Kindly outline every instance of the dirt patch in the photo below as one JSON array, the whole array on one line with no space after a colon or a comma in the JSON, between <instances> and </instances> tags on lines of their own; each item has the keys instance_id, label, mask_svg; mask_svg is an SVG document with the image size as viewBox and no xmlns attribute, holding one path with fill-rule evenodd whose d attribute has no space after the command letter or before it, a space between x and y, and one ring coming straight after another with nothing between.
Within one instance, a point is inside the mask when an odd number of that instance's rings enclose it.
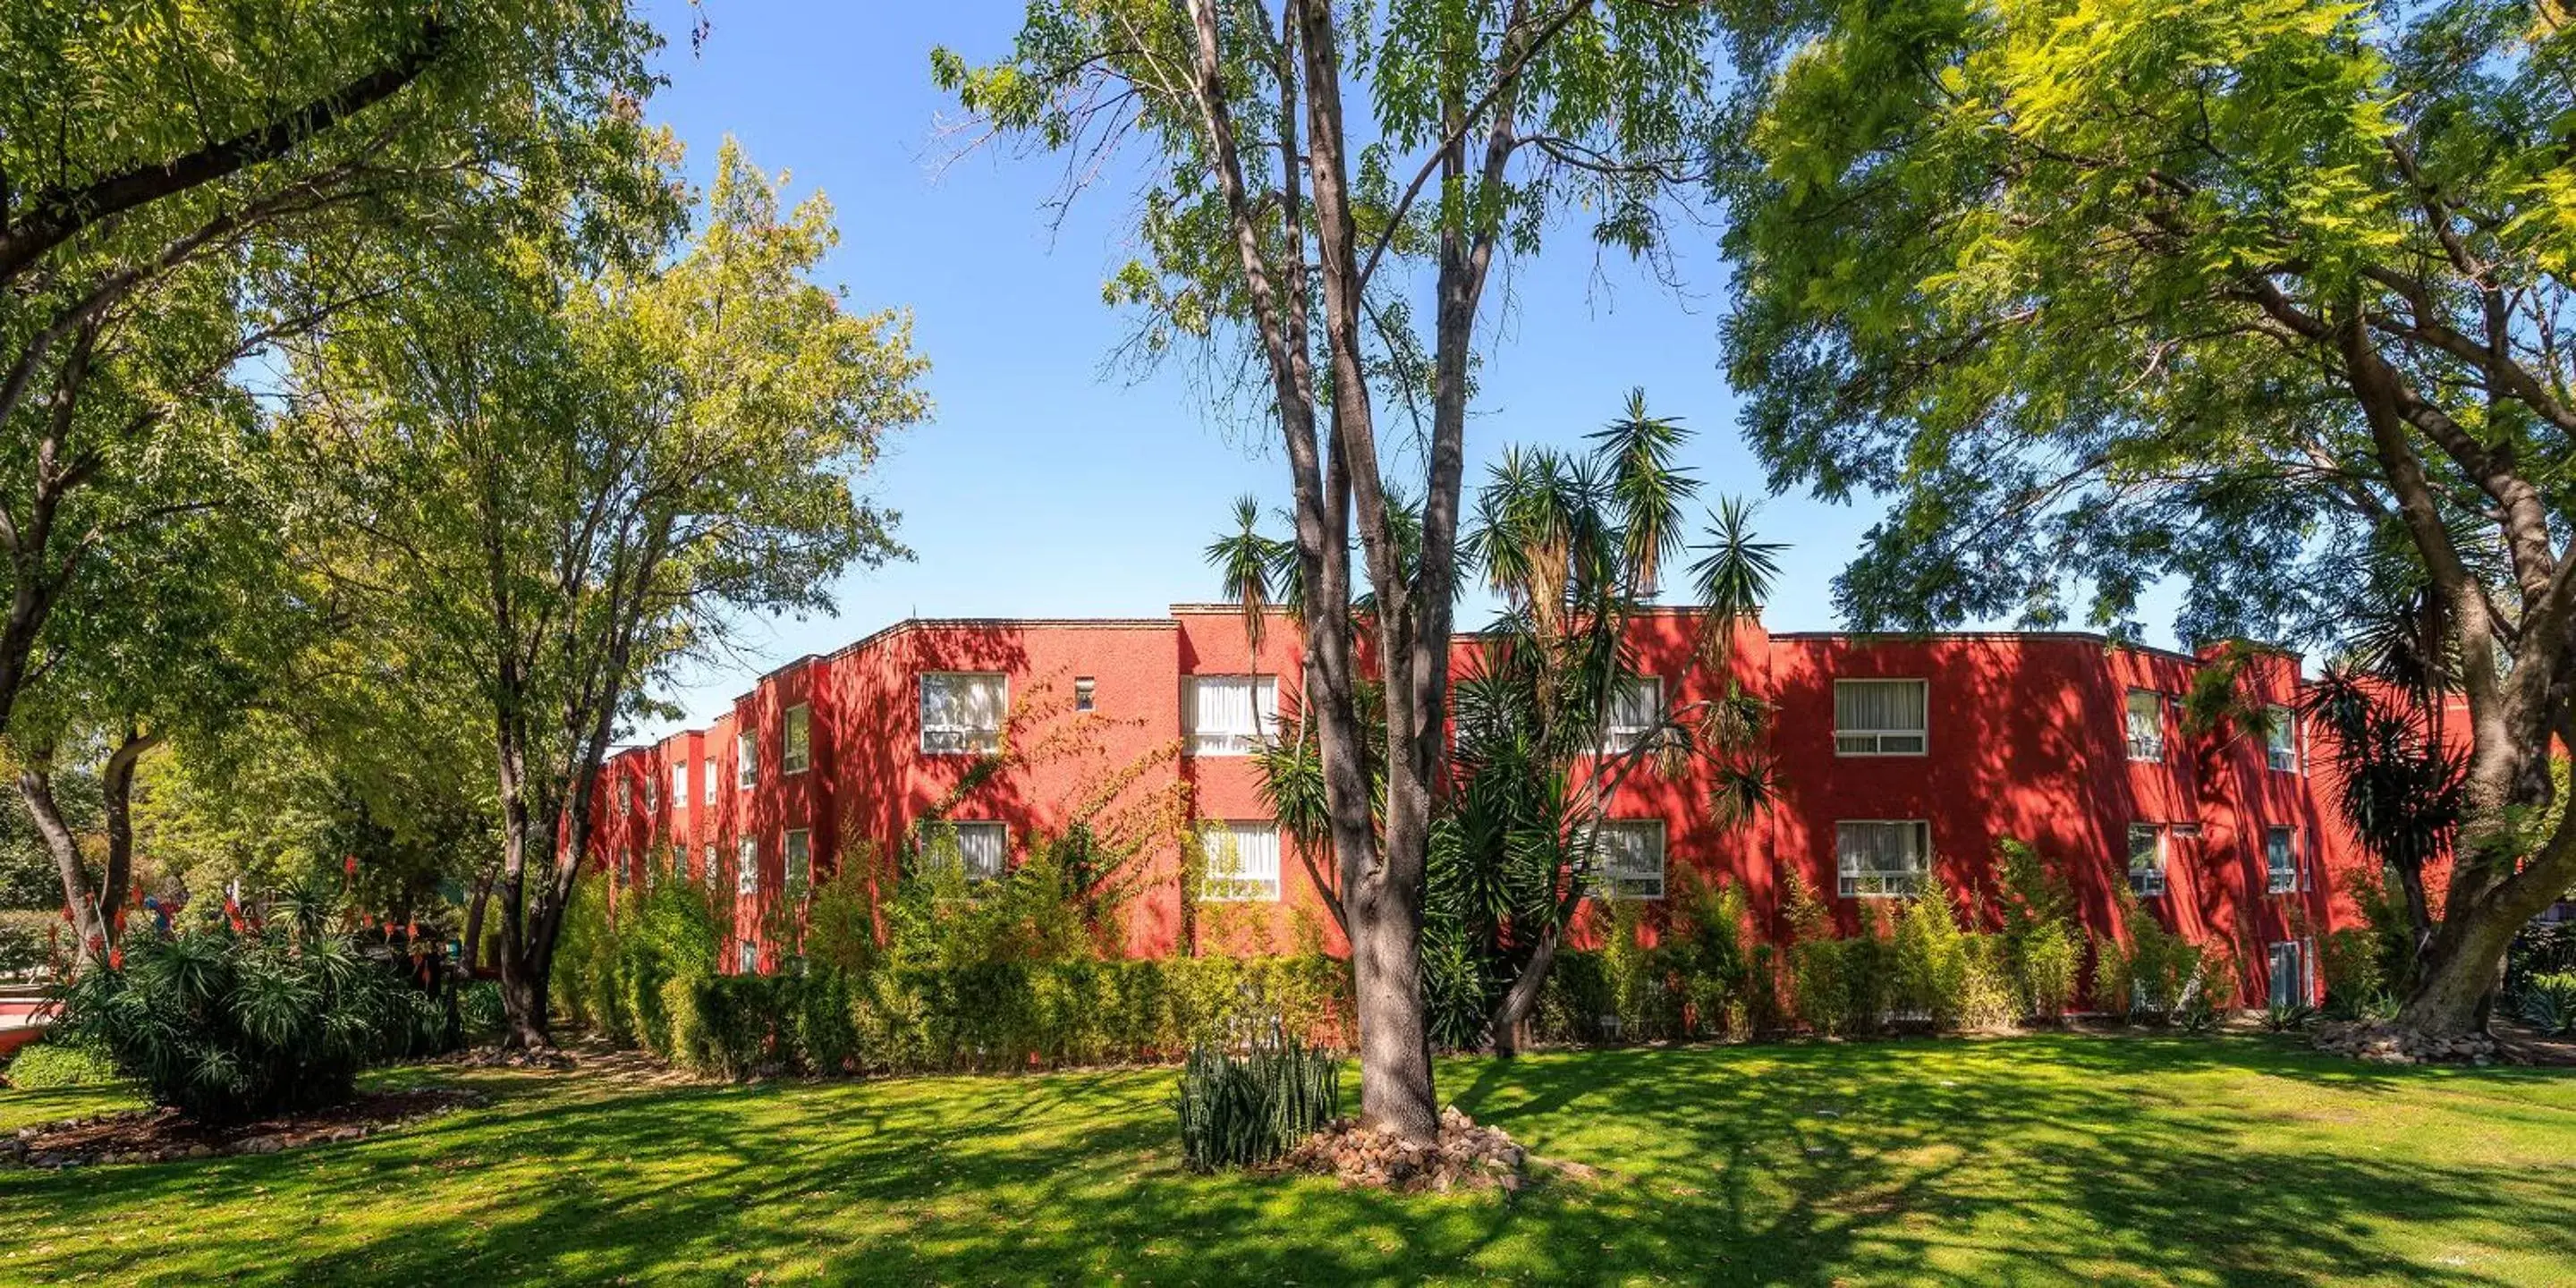
<instances>
[{"instance_id":1,"label":"dirt patch","mask_svg":"<svg viewBox=\"0 0 2576 1288\"><path fill-rule=\"evenodd\" d=\"M205 1124L188 1119L171 1109L133 1111L22 1129L11 1138L0 1139L0 1165L58 1168L103 1163L159 1162L224 1155L265 1154L317 1144L351 1142L393 1125L484 1103L482 1094L465 1089L426 1089L363 1095L345 1104L236 1124Z\"/></svg>"}]
</instances>

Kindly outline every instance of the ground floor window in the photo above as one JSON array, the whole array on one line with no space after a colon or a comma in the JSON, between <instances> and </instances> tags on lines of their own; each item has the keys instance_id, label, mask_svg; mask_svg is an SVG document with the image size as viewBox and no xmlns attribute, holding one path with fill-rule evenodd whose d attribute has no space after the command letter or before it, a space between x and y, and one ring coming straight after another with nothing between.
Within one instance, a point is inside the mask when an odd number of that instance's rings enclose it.
<instances>
[{"instance_id":1,"label":"ground floor window","mask_svg":"<svg viewBox=\"0 0 2576 1288\"><path fill-rule=\"evenodd\" d=\"M807 830L796 829L785 832L783 840L784 864L784 884L791 898L801 895L810 883L810 834Z\"/></svg>"},{"instance_id":2,"label":"ground floor window","mask_svg":"<svg viewBox=\"0 0 2576 1288\"><path fill-rule=\"evenodd\" d=\"M1204 822L1198 831L1204 870L1200 898L1211 901L1277 901L1280 897L1280 844L1277 824L1265 821Z\"/></svg>"},{"instance_id":3,"label":"ground floor window","mask_svg":"<svg viewBox=\"0 0 2576 1288\"><path fill-rule=\"evenodd\" d=\"M737 859L737 896L757 896L759 890L759 872L756 840L745 838L739 841Z\"/></svg>"},{"instance_id":4,"label":"ground floor window","mask_svg":"<svg viewBox=\"0 0 2576 1288\"><path fill-rule=\"evenodd\" d=\"M1615 898L1659 899L1664 896L1666 863L1665 826L1661 820L1619 820L1602 823L1599 833L1600 869L1599 891Z\"/></svg>"},{"instance_id":5,"label":"ground floor window","mask_svg":"<svg viewBox=\"0 0 2576 1288\"><path fill-rule=\"evenodd\" d=\"M964 873L969 881L997 880L1007 874L1007 827L998 821L960 821L952 824Z\"/></svg>"},{"instance_id":6,"label":"ground floor window","mask_svg":"<svg viewBox=\"0 0 2576 1288\"><path fill-rule=\"evenodd\" d=\"M737 961L737 974L756 974L758 969L757 946L753 940L745 939L738 944Z\"/></svg>"},{"instance_id":7,"label":"ground floor window","mask_svg":"<svg viewBox=\"0 0 2576 1288\"><path fill-rule=\"evenodd\" d=\"M1839 893L1845 897L1903 897L1918 894L1929 872L1930 854L1927 820L1856 820L1836 823Z\"/></svg>"},{"instance_id":8,"label":"ground floor window","mask_svg":"<svg viewBox=\"0 0 2576 1288\"><path fill-rule=\"evenodd\" d=\"M2268 1003L2275 1007L2302 1006L2310 1004L2313 997L2311 955L2304 941L2277 941L2269 945L2269 974Z\"/></svg>"}]
</instances>

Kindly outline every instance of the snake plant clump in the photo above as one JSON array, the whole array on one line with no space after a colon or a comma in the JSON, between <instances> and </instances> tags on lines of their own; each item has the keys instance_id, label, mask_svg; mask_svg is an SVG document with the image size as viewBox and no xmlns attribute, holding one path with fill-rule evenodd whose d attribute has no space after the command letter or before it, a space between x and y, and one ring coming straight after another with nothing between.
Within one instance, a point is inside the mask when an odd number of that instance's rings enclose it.
<instances>
[{"instance_id":1,"label":"snake plant clump","mask_svg":"<svg viewBox=\"0 0 2576 1288\"><path fill-rule=\"evenodd\" d=\"M1252 1166L1276 1160L1297 1142L1319 1130L1334 1116L1338 1092L1338 1065L1332 1053L1276 1033L1239 1055L1206 1042L1193 1046L1181 1075L1175 1105L1179 1117L1185 1165L1196 1173Z\"/></svg>"}]
</instances>

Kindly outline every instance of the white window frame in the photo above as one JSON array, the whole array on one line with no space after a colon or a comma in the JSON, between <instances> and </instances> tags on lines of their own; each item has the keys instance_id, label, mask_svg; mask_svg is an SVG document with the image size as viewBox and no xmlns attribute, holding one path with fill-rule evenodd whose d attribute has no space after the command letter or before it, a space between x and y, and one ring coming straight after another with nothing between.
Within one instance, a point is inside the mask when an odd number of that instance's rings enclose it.
<instances>
[{"instance_id":1,"label":"white window frame","mask_svg":"<svg viewBox=\"0 0 2576 1288\"><path fill-rule=\"evenodd\" d=\"M1629 676L1619 681L1619 693L1613 696L1605 715L1603 735L1599 753L1603 755L1617 755L1631 750L1659 724L1665 710L1664 682L1660 675ZM1645 705L1650 714L1649 723L1641 725L1619 724L1620 697L1641 689L1650 691L1651 697Z\"/></svg>"},{"instance_id":2,"label":"white window frame","mask_svg":"<svg viewBox=\"0 0 2576 1288\"><path fill-rule=\"evenodd\" d=\"M782 714L781 733L782 741L781 770L783 776L804 773L811 766L811 714L809 704L797 704L786 709Z\"/></svg>"},{"instance_id":3,"label":"white window frame","mask_svg":"<svg viewBox=\"0 0 2576 1288\"><path fill-rule=\"evenodd\" d=\"M1599 823L1600 836L1634 833L1652 835L1655 870L1651 877L1641 872L1620 872L1613 869L1612 856L1618 852L1597 837L1595 868L1591 881L1592 892L1598 897L1651 901L1665 898L1669 870L1668 829L1664 819L1610 819Z\"/></svg>"},{"instance_id":4,"label":"white window frame","mask_svg":"<svg viewBox=\"0 0 2576 1288\"><path fill-rule=\"evenodd\" d=\"M755 733L749 730L738 732L736 739L737 765L736 783L739 790L749 791L756 787L758 776L758 741Z\"/></svg>"},{"instance_id":5,"label":"white window frame","mask_svg":"<svg viewBox=\"0 0 2576 1288\"><path fill-rule=\"evenodd\" d=\"M782 888L792 895L811 886L811 838L809 829L785 829L782 834Z\"/></svg>"},{"instance_id":6,"label":"white window frame","mask_svg":"<svg viewBox=\"0 0 2576 1288\"><path fill-rule=\"evenodd\" d=\"M701 765L702 775L702 790L701 797L703 805L712 806L717 803L719 791L719 777L717 773L717 762L713 757L702 759Z\"/></svg>"},{"instance_id":7,"label":"white window frame","mask_svg":"<svg viewBox=\"0 0 2576 1288\"><path fill-rule=\"evenodd\" d=\"M658 777L648 769L640 776L642 784L642 802L644 812L648 814L655 812L658 798Z\"/></svg>"},{"instance_id":8,"label":"white window frame","mask_svg":"<svg viewBox=\"0 0 2576 1288\"><path fill-rule=\"evenodd\" d=\"M2301 768L2297 719L2292 708L2276 704L2268 707L2269 727L2266 732L2265 748L2267 767L2276 772L2299 773Z\"/></svg>"},{"instance_id":9,"label":"white window frame","mask_svg":"<svg viewBox=\"0 0 2576 1288\"><path fill-rule=\"evenodd\" d=\"M1240 903L1277 903L1282 897L1281 865L1286 840L1274 820L1202 820L1197 829L1201 881L1199 899L1203 902ZM1273 859L1268 877L1241 875L1241 851L1238 837L1245 833L1266 834L1268 838ZM1219 841L1235 845L1236 860L1229 873L1216 873L1217 860L1223 856Z\"/></svg>"},{"instance_id":10,"label":"white window frame","mask_svg":"<svg viewBox=\"0 0 2576 1288\"><path fill-rule=\"evenodd\" d=\"M1833 680L1834 749L1836 757L1927 756L1929 749L1929 685L1927 677L1859 677ZM1923 694L1924 719L1922 729L1844 729L1840 724L1839 691L1846 685L1887 685L1911 684L1919 687ZM1888 740L1911 738L1921 744L1912 749L1886 749ZM1846 744L1846 740L1856 740L1869 739L1869 749L1854 749Z\"/></svg>"},{"instance_id":11,"label":"white window frame","mask_svg":"<svg viewBox=\"0 0 2576 1288\"><path fill-rule=\"evenodd\" d=\"M1840 819L1835 822L1837 890L1840 896L1847 898L1908 898L1920 893L1931 876L1936 857L1930 840L1928 819ZM1887 869L1847 870L1843 859L1842 830L1846 827L1901 827L1913 828L1919 851L1919 866L1911 871L1901 872Z\"/></svg>"},{"instance_id":12,"label":"white window frame","mask_svg":"<svg viewBox=\"0 0 2576 1288\"><path fill-rule=\"evenodd\" d=\"M1000 879L1009 875L1009 827L999 820L974 819L970 820L949 820L947 825L956 833L960 865L968 882L980 882ZM993 871L980 873L966 861L963 834L969 829L991 829L998 837L996 866Z\"/></svg>"},{"instance_id":13,"label":"white window frame","mask_svg":"<svg viewBox=\"0 0 2576 1288\"><path fill-rule=\"evenodd\" d=\"M2301 892L2306 884L2298 828L2285 826L2266 826L2264 833L2264 850L2267 894L2293 894ZM2281 871L2273 862L2273 840L2281 837L2288 861L2286 884Z\"/></svg>"},{"instance_id":14,"label":"white window frame","mask_svg":"<svg viewBox=\"0 0 2576 1288\"><path fill-rule=\"evenodd\" d=\"M2314 986L2315 954L2312 941L2303 939L2272 941L2267 945L2267 1004L2278 1005L2284 1001L2278 996L2282 990L2278 958L2282 949L2288 949L2295 960L2291 983L2296 995L2287 1004L2301 1006L2312 1005L2316 994Z\"/></svg>"},{"instance_id":15,"label":"white window frame","mask_svg":"<svg viewBox=\"0 0 2576 1288\"><path fill-rule=\"evenodd\" d=\"M1194 757L1249 756L1275 734L1278 717L1278 676L1241 673L1183 676L1181 707L1185 753ZM1200 729L1197 724L1200 685L1240 683L1248 687L1254 727L1249 731L1229 730L1211 732Z\"/></svg>"},{"instance_id":16,"label":"white window frame","mask_svg":"<svg viewBox=\"0 0 2576 1288\"><path fill-rule=\"evenodd\" d=\"M2126 693L2122 715L2122 731L2129 761L2162 763L2166 757L2166 742L2164 727L2166 703L2163 695L2154 690L2142 688L2129 688ZM2139 723L2141 698L2148 709L2145 713L2154 721L2153 733L2146 739L2140 738Z\"/></svg>"},{"instance_id":17,"label":"white window frame","mask_svg":"<svg viewBox=\"0 0 2576 1288\"><path fill-rule=\"evenodd\" d=\"M920 752L925 755L977 755L998 753L1002 726L1009 709L1009 679L1007 673L994 671L925 671L918 675L916 683L916 715L920 725ZM929 719L928 699L932 685L936 682L987 679L997 681L1000 693L993 726L933 725Z\"/></svg>"},{"instance_id":18,"label":"white window frame","mask_svg":"<svg viewBox=\"0 0 2576 1288\"><path fill-rule=\"evenodd\" d=\"M759 859L756 838L744 837L737 844L737 897L757 897L760 891Z\"/></svg>"},{"instance_id":19,"label":"white window frame","mask_svg":"<svg viewBox=\"0 0 2576 1288\"><path fill-rule=\"evenodd\" d=\"M633 807L632 784L624 773L620 772L616 780L616 812L622 815L631 812Z\"/></svg>"},{"instance_id":20,"label":"white window frame","mask_svg":"<svg viewBox=\"0 0 2576 1288\"><path fill-rule=\"evenodd\" d=\"M687 781L688 766L685 760L673 762L671 769L672 778L670 796L675 809L685 808L688 802Z\"/></svg>"},{"instance_id":21,"label":"white window frame","mask_svg":"<svg viewBox=\"0 0 2576 1288\"><path fill-rule=\"evenodd\" d=\"M2168 878L2172 829L2162 824L2132 821L2127 830L2129 852L2128 873L2130 889L2141 898L2162 898L2168 894ZM2142 832L2150 836L2152 844L2151 867L2142 869L2140 865L2139 840Z\"/></svg>"},{"instance_id":22,"label":"white window frame","mask_svg":"<svg viewBox=\"0 0 2576 1288\"><path fill-rule=\"evenodd\" d=\"M739 941L737 950L736 973L740 975L753 975L758 973L758 946L756 940L746 937Z\"/></svg>"},{"instance_id":23,"label":"white window frame","mask_svg":"<svg viewBox=\"0 0 2576 1288\"><path fill-rule=\"evenodd\" d=\"M711 890L715 886L719 869L719 848L714 842L706 842L702 851L703 868L701 878Z\"/></svg>"}]
</instances>

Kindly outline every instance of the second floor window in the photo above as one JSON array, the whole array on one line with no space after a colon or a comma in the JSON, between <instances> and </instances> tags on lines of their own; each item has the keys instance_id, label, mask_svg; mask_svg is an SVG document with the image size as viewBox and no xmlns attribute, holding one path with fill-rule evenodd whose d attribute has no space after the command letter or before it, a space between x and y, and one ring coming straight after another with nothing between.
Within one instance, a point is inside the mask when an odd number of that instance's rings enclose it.
<instances>
[{"instance_id":1,"label":"second floor window","mask_svg":"<svg viewBox=\"0 0 2576 1288\"><path fill-rule=\"evenodd\" d=\"M757 779L757 739L751 732L744 732L737 736L737 785L739 789L750 790L755 786Z\"/></svg>"},{"instance_id":2,"label":"second floor window","mask_svg":"<svg viewBox=\"0 0 2576 1288\"><path fill-rule=\"evenodd\" d=\"M686 806L687 798L687 766L685 762L672 764L670 797L675 808Z\"/></svg>"},{"instance_id":3,"label":"second floor window","mask_svg":"<svg viewBox=\"0 0 2576 1288\"><path fill-rule=\"evenodd\" d=\"M2129 878L2132 891L2142 898L2162 897L2167 893L2166 874L2165 830L2156 824L2136 823L2128 828L2129 864Z\"/></svg>"},{"instance_id":4,"label":"second floor window","mask_svg":"<svg viewBox=\"0 0 2576 1288\"><path fill-rule=\"evenodd\" d=\"M788 830L783 837L784 873L784 886L790 898L800 897L810 885L811 873L810 835L806 829Z\"/></svg>"},{"instance_id":5,"label":"second floor window","mask_svg":"<svg viewBox=\"0 0 2576 1288\"><path fill-rule=\"evenodd\" d=\"M1837 680L1834 685L1835 747L1837 755L1921 755L1927 751L1928 682L1909 679L1879 680Z\"/></svg>"},{"instance_id":6,"label":"second floor window","mask_svg":"<svg viewBox=\"0 0 2576 1288\"><path fill-rule=\"evenodd\" d=\"M1926 820L1863 820L1836 823L1838 890L1843 897L1904 897L1919 893L1929 872L1930 852Z\"/></svg>"},{"instance_id":7,"label":"second floor window","mask_svg":"<svg viewBox=\"0 0 2576 1288\"><path fill-rule=\"evenodd\" d=\"M718 871L718 850L714 844L710 843L703 846L701 878L712 891L714 887Z\"/></svg>"},{"instance_id":8,"label":"second floor window","mask_svg":"<svg viewBox=\"0 0 2576 1288\"><path fill-rule=\"evenodd\" d=\"M783 773L791 774L803 772L810 765L810 708L804 704L789 708L784 714L783 723L781 769Z\"/></svg>"},{"instance_id":9,"label":"second floor window","mask_svg":"<svg viewBox=\"0 0 2576 1288\"><path fill-rule=\"evenodd\" d=\"M2265 850L2268 893L2296 893L2302 887L2294 830L2286 827L2273 827L2266 830Z\"/></svg>"},{"instance_id":10,"label":"second floor window","mask_svg":"<svg viewBox=\"0 0 2576 1288\"><path fill-rule=\"evenodd\" d=\"M2268 707L2267 716L2266 743L2267 763L2272 770L2295 772L2298 768L2297 747L2297 730L2294 714L2287 706Z\"/></svg>"},{"instance_id":11,"label":"second floor window","mask_svg":"<svg viewBox=\"0 0 2576 1288\"><path fill-rule=\"evenodd\" d=\"M760 890L757 847L755 839L745 838L738 842L737 867L737 895L745 897L756 896Z\"/></svg>"},{"instance_id":12,"label":"second floor window","mask_svg":"<svg viewBox=\"0 0 2576 1288\"><path fill-rule=\"evenodd\" d=\"M1187 750L1197 756L1245 755L1255 750L1271 734L1277 719L1277 681L1275 677L1230 676L1198 676L1186 680L1182 713Z\"/></svg>"},{"instance_id":13,"label":"second floor window","mask_svg":"<svg viewBox=\"0 0 2576 1288\"><path fill-rule=\"evenodd\" d=\"M1639 677L1623 681L1613 690L1606 718L1602 748L1603 754L1614 754L1631 750L1663 719L1662 681L1656 677Z\"/></svg>"},{"instance_id":14,"label":"second floor window","mask_svg":"<svg viewBox=\"0 0 2576 1288\"><path fill-rule=\"evenodd\" d=\"M2160 695L2150 690L2132 689L2127 694L2125 727L2128 755L2131 760L2161 761L2164 756L2164 704Z\"/></svg>"},{"instance_id":15,"label":"second floor window","mask_svg":"<svg viewBox=\"0 0 2576 1288\"><path fill-rule=\"evenodd\" d=\"M1007 679L1000 673L964 672L933 672L920 676L921 751L927 754L988 754L998 751L1007 697Z\"/></svg>"},{"instance_id":16,"label":"second floor window","mask_svg":"<svg viewBox=\"0 0 2576 1288\"><path fill-rule=\"evenodd\" d=\"M717 763L712 759L703 760L701 767L702 781L702 803L708 805L714 805L718 798Z\"/></svg>"}]
</instances>

